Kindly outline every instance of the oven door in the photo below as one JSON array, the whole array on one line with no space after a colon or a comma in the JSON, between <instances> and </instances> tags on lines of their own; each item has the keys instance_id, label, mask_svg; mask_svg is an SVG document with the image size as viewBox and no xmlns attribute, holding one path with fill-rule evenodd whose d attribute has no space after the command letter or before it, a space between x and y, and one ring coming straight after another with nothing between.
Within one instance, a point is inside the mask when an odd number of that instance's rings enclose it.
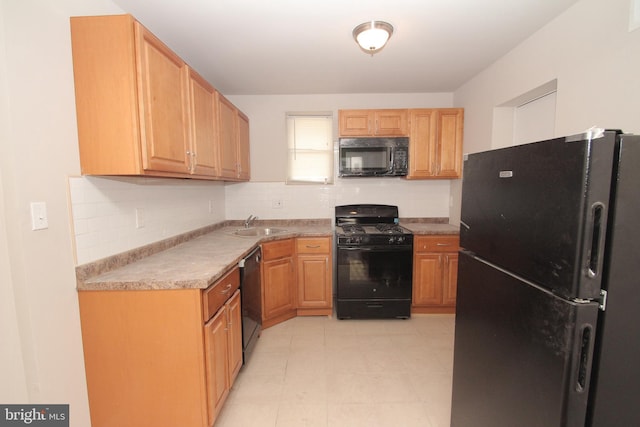
<instances>
[{"instance_id":1,"label":"oven door","mask_svg":"<svg viewBox=\"0 0 640 427\"><path fill-rule=\"evenodd\" d=\"M385 299L411 299L412 291L412 246L408 245L404 246L345 246L337 248L338 255L337 264L338 268L337 277L337 299L364 299L368 300Z\"/></svg>"}]
</instances>

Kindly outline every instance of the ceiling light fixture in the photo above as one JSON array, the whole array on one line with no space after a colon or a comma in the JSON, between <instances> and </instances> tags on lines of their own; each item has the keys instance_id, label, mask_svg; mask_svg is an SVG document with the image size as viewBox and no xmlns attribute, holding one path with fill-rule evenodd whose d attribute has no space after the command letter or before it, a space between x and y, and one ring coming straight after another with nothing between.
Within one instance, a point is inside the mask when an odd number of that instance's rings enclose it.
<instances>
[{"instance_id":1,"label":"ceiling light fixture","mask_svg":"<svg viewBox=\"0 0 640 427\"><path fill-rule=\"evenodd\" d=\"M362 50L372 55L380 51L386 44L393 33L393 26L387 22L381 21L372 21L374 20L360 24L354 28L353 33L354 38Z\"/></svg>"}]
</instances>

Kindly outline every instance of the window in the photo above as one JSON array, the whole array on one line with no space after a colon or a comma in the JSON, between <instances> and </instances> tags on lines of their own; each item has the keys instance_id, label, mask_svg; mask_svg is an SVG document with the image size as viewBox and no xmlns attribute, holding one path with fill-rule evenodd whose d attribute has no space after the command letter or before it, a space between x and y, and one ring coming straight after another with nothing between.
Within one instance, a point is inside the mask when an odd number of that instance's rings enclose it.
<instances>
[{"instance_id":1,"label":"window","mask_svg":"<svg viewBox=\"0 0 640 427\"><path fill-rule=\"evenodd\" d=\"M333 117L332 113L320 114L287 114L288 164L287 184L301 183L333 183L333 143L332 139L333 129Z\"/></svg>"}]
</instances>

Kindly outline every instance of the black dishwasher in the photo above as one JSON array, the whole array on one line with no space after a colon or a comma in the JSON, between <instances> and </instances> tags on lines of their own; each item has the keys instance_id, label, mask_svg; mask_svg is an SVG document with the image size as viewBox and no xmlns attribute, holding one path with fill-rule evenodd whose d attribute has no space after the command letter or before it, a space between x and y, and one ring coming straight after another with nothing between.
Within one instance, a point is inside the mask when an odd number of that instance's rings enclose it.
<instances>
[{"instance_id":1,"label":"black dishwasher","mask_svg":"<svg viewBox=\"0 0 640 427\"><path fill-rule=\"evenodd\" d=\"M261 274L260 270L261 254L261 248L259 246L239 262L241 282L240 286L241 292L242 320L243 352L243 363L246 364L253 350L261 330Z\"/></svg>"}]
</instances>

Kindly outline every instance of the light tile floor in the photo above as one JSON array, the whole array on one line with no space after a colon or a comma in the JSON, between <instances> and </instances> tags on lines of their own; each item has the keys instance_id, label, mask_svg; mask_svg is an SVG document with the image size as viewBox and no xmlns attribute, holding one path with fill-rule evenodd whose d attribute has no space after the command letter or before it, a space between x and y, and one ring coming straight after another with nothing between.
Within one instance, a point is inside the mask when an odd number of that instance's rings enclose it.
<instances>
[{"instance_id":1,"label":"light tile floor","mask_svg":"<svg viewBox=\"0 0 640 427\"><path fill-rule=\"evenodd\" d=\"M215 426L220 427L397 427L448 427L450 423L454 327L455 315L414 315L409 320L340 320L324 317L298 317L264 330L247 365L242 368Z\"/></svg>"}]
</instances>

